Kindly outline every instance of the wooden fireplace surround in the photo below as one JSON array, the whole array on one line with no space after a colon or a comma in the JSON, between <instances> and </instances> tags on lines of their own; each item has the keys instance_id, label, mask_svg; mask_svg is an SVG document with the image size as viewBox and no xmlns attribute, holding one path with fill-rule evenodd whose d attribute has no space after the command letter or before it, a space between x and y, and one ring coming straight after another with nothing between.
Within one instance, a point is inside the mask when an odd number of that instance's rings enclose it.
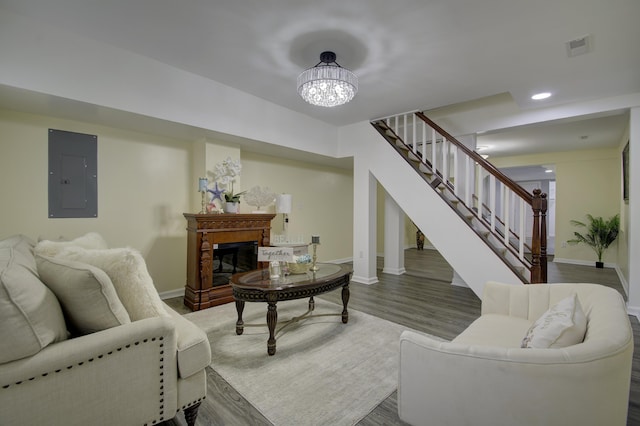
<instances>
[{"instance_id":1,"label":"wooden fireplace surround","mask_svg":"<svg viewBox=\"0 0 640 426\"><path fill-rule=\"evenodd\" d=\"M187 276L185 289L184 304L194 311L203 309L234 301L231 285L212 286L214 270L213 272L214 248L216 244L257 241L258 246L269 246L271 223L276 214L197 214L183 213L187 221Z\"/></svg>"}]
</instances>

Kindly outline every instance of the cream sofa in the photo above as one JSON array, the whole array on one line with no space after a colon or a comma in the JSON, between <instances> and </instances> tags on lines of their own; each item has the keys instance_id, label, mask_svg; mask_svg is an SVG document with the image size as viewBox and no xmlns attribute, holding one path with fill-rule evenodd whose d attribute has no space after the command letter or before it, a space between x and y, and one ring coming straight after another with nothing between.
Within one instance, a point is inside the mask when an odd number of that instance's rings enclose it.
<instances>
[{"instance_id":1,"label":"cream sofa","mask_svg":"<svg viewBox=\"0 0 640 426\"><path fill-rule=\"evenodd\" d=\"M600 285L586 284L512 285L490 282L485 285L482 301L481 316L451 342L407 330L401 335L398 398L399 419L413 425L488 425L563 425L626 425L633 346L632 332L624 301L617 291ZM564 348L521 348L521 342L534 322L555 304L573 293L577 295L587 320L584 341Z\"/></svg>"},{"instance_id":2,"label":"cream sofa","mask_svg":"<svg viewBox=\"0 0 640 426\"><path fill-rule=\"evenodd\" d=\"M34 256L34 243L24 236L16 236L0 241L0 404L0 425L151 425L173 418L178 411L183 411L188 424L194 425L198 408L206 393L206 367L211 361L210 347L205 333L164 304L156 293L134 300L146 310L152 305L157 314L143 311L132 312L131 300L121 303L108 275L97 267L77 261L54 256ZM132 282L139 279L150 279L138 253L130 249L104 249L85 252L102 253L122 261L112 262L121 271L125 270L119 265L128 263L144 271L129 282L122 282L126 274L112 277L121 284L136 289Z\"/></svg>"}]
</instances>

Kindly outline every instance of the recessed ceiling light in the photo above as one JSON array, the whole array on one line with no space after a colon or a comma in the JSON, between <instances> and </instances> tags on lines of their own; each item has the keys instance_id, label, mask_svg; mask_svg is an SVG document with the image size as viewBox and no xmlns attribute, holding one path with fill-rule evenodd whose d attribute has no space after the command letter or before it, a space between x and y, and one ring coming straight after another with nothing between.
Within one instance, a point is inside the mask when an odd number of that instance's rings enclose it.
<instances>
[{"instance_id":1,"label":"recessed ceiling light","mask_svg":"<svg viewBox=\"0 0 640 426\"><path fill-rule=\"evenodd\" d=\"M531 96L531 99L536 100L542 100L550 97L552 93L548 92L540 92L542 93L533 94L535 95Z\"/></svg>"}]
</instances>

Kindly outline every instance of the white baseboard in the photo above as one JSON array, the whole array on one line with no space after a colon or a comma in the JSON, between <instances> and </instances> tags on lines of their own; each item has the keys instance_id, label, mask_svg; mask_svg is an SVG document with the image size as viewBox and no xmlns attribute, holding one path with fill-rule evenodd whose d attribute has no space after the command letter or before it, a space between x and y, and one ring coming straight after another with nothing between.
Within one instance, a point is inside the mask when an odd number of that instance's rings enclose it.
<instances>
[{"instance_id":1,"label":"white baseboard","mask_svg":"<svg viewBox=\"0 0 640 426\"><path fill-rule=\"evenodd\" d=\"M451 285L456 286L469 288L468 284L454 271L453 277L451 283Z\"/></svg>"},{"instance_id":2,"label":"white baseboard","mask_svg":"<svg viewBox=\"0 0 640 426\"><path fill-rule=\"evenodd\" d=\"M345 258L341 259L337 259L331 260L325 263L333 263L337 264L348 263L353 261L353 258Z\"/></svg>"},{"instance_id":3,"label":"white baseboard","mask_svg":"<svg viewBox=\"0 0 640 426\"><path fill-rule=\"evenodd\" d=\"M568 259L567 259L555 257L554 258L553 262L558 263L562 263L579 265L586 266L591 266L595 267L595 261L584 260ZM616 268L618 264L612 263L604 263L604 267L607 268Z\"/></svg>"},{"instance_id":4,"label":"white baseboard","mask_svg":"<svg viewBox=\"0 0 640 426\"><path fill-rule=\"evenodd\" d=\"M640 307L627 306L627 314L635 316L640 322Z\"/></svg>"},{"instance_id":5,"label":"white baseboard","mask_svg":"<svg viewBox=\"0 0 640 426\"><path fill-rule=\"evenodd\" d=\"M355 282L368 285L378 283L379 281L377 277L378 276L370 277L363 277L354 275L351 279L352 282Z\"/></svg>"},{"instance_id":6,"label":"white baseboard","mask_svg":"<svg viewBox=\"0 0 640 426\"><path fill-rule=\"evenodd\" d=\"M617 274L623 288L625 292L626 297L628 298L629 296L629 284L625 278L621 270L617 264L615 268Z\"/></svg>"},{"instance_id":7,"label":"white baseboard","mask_svg":"<svg viewBox=\"0 0 640 426\"><path fill-rule=\"evenodd\" d=\"M383 267L382 273L384 273L394 275L401 275L407 272L405 268L391 268L385 267L384 269Z\"/></svg>"},{"instance_id":8,"label":"white baseboard","mask_svg":"<svg viewBox=\"0 0 640 426\"><path fill-rule=\"evenodd\" d=\"M183 297L185 293L184 292L184 288L180 288L182 289L178 289L159 293L160 298L163 300L170 299L170 298Z\"/></svg>"}]
</instances>

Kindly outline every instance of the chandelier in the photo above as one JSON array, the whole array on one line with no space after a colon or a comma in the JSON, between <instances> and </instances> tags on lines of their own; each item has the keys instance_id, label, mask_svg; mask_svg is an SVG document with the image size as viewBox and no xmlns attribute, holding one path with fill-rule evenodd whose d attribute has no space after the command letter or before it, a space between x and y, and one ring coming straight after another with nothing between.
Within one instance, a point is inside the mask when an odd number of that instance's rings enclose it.
<instances>
[{"instance_id":1,"label":"chandelier","mask_svg":"<svg viewBox=\"0 0 640 426\"><path fill-rule=\"evenodd\" d=\"M320 58L320 62L313 67L306 70L299 75L297 81L297 90L301 97L307 102L313 105L328 107L338 106L346 103L353 99L358 89L358 79L356 75L347 69L342 67L336 62L336 55L334 52L326 51L321 53Z\"/></svg>"}]
</instances>

